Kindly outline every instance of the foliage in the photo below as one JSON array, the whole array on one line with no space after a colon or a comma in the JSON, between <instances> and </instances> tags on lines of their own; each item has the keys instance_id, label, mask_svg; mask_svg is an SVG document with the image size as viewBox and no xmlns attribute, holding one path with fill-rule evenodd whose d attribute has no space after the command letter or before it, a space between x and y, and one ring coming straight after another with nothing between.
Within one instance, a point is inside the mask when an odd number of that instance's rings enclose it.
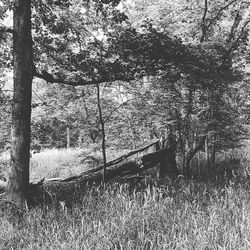
<instances>
[{"instance_id":1,"label":"foliage","mask_svg":"<svg viewBox=\"0 0 250 250\"><path fill-rule=\"evenodd\" d=\"M214 154L218 151L239 146L247 134L248 115L247 110L248 103L247 98L248 87L244 84L248 66L249 41L248 43L249 4L232 1L217 0L212 2L205 1L198 4L194 1L161 1L101 1L97 0L87 1L72 0L68 1L33 1L32 12L34 51L34 75L45 79L47 83L36 81L34 85L32 129L32 143L45 147L66 147L66 130L70 129L71 146L81 146L100 141L100 126L95 98L95 90L93 86L77 87L75 86L99 83L101 87L102 108L107 130L106 134L108 143L120 148L135 148L171 130L175 138L178 152L183 158L197 146L205 134L208 138L208 153ZM1 5L1 17L3 18L9 3L5 0L6 5ZM11 60L4 58L2 65L11 67ZM4 43L2 43L1 53L9 56L11 51L6 52ZM74 86L62 86L63 82ZM9 36L4 35L4 39L8 42ZM242 92L243 84L246 91Z\"/></svg>"},{"instance_id":2,"label":"foliage","mask_svg":"<svg viewBox=\"0 0 250 250\"><path fill-rule=\"evenodd\" d=\"M10 95L5 87L5 82L7 78L6 78L5 74L2 74L2 76L0 76L0 129L1 127L0 134L0 148L3 148L8 145L9 147L10 139L10 132L11 122L10 118L11 108L11 95Z\"/></svg>"},{"instance_id":3,"label":"foliage","mask_svg":"<svg viewBox=\"0 0 250 250\"><path fill-rule=\"evenodd\" d=\"M34 30L34 38L35 62L37 69L41 72L46 72L46 74L52 74L62 80L78 81L90 80L94 78L98 78L98 72L100 65L104 61L100 58L104 46L103 41L107 30L113 29L114 25L121 22L126 19L125 16L120 15L119 11L114 6L120 1L115 1L110 5L108 0L105 5L100 1L89 1L85 2L79 1L70 1L70 6L60 6L58 7L46 5L40 2L34 5L35 12L33 16Z\"/></svg>"}]
</instances>

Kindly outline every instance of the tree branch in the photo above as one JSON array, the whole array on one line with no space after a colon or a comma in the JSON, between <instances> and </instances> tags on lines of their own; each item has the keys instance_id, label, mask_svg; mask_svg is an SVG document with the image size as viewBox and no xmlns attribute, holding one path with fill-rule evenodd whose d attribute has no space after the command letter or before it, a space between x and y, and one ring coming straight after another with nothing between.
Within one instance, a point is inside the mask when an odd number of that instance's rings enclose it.
<instances>
[{"instance_id":1,"label":"tree branch","mask_svg":"<svg viewBox=\"0 0 250 250\"><path fill-rule=\"evenodd\" d=\"M208 2L209 1L205 0L205 6L203 15L202 20L202 35L200 39L201 44L202 43L206 37L206 34L209 29L220 16L222 12L223 11L229 7L231 5L236 2L237 2L237 0L233 0L226 5L220 8L216 16L210 20L210 21L207 26L206 23L206 17L208 10Z\"/></svg>"},{"instance_id":2,"label":"tree branch","mask_svg":"<svg viewBox=\"0 0 250 250\"><path fill-rule=\"evenodd\" d=\"M236 14L233 24L231 28L231 30L229 36L227 40L228 43L231 43L235 35L235 32L240 24L240 22L242 18L241 13L240 15L239 10Z\"/></svg>"},{"instance_id":3,"label":"tree branch","mask_svg":"<svg viewBox=\"0 0 250 250\"><path fill-rule=\"evenodd\" d=\"M134 77L128 76L118 76L111 78L113 77L102 77L98 79L92 79L84 80L86 79L81 79L77 81L68 81L61 78L57 78L55 77L51 74L45 71L42 71L40 74L35 68L33 71L33 76L44 80L47 82L52 83L57 83L69 85L74 86L84 86L89 85L98 84L106 82L119 81L130 81L135 79Z\"/></svg>"},{"instance_id":4,"label":"tree branch","mask_svg":"<svg viewBox=\"0 0 250 250\"><path fill-rule=\"evenodd\" d=\"M201 44L204 40L206 36L207 27L206 26L206 17L208 9L207 2L207 0L205 0L205 4L204 2L205 6L204 11L202 19L202 35L200 40Z\"/></svg>"},{"instance_id":5,"label":"tree branch","mask_svg":"<svg viewBox=\"0 0 250 250\"><path fill-rule=\"evenodd\" d=\"M213 24L215 20L216 21L219 17L222 11L228 8L229 6L238 1L239 0L232 0L231 2L224 6L220 8L216 16L212 19L211 20L208 25L207 27L207 31Z\"/></svg>"},{"instance_id":6,"label":"tree branch","mask_svg":"<svg viewBox=\"0 0 250 250\"><path fill-rule=\"evenodd\" d=\"M132 98L128 100L120 104L120 105L110 112L110 113L106 118L104 121L104 123L106 123L112 115L114 113L120 108L125 105L130 101L134 100L136 98Z\"/></svg>"},{"instance_id":7,"label":"tree branch","mask_svg":"<svg viewBox=\"0 0 250 250\"><path fill-rule=\"evenodd\" d=\"M220 71L222 67L223 67L226 62L228 58L235 48L237 44L241 38L245 30L246 26L250 23L250 19L248 20L247 20L243 26L239 35L237 38L232 44L226 52L225 54L222 62L218 69L218 71Z\"/></svg>"}]
</instances>

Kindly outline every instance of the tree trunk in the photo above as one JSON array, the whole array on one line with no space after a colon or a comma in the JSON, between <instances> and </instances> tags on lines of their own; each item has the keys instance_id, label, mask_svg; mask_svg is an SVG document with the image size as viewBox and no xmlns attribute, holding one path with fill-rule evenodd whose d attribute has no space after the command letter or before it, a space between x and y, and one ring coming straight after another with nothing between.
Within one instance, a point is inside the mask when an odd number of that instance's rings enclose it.
<instances>
[{"instance_id":1,"label":"tree trunk","mask_svg":"<svg viewBox=\"0 0 250 250\"><path fill-rule=\"evenodd\" d=\"M131 135L132 139L132 145L133 145L132 149L135 150L136 148L136 138L133 127L131 122L131 118L129 114L128 118L128 122Z\"/></svg>"},{"instance_id":2,"label":"tree trunk","mask_svg":"<svg viewBox=\"0 0 250 250\"><path fill-rule=\"evenodd\" d=\"M67 143L66 148L68 149L70 146L70 130L68 126L66 129L67 139Z\"/></svg>"},{"instance_id":3,"label":"tree trunk","mask_svg":"<svg viewBox=\"0 0 250 250\"><path fill-rule=\"evenodd\" d=\"M106 140L105 129L105 125L103 120L102 113L100 97L100 88L98 83L97 86L97 100L99 115L99 119L101 124L102 138L102 145L103 163L103 183L106 183L106 170L107 166L106 153Z\"/></svg>"},{"instance_id":4,"label":"tree trunk","mask_svg":"<svg viewBox=\"0 0 250 250\"><path fill-rule=\"evenodd\" d=\"M198 152L203 148L206 141L207 135L206 135L202 136L202 137L199 142L195 147L196 148L191 148L187 153L185 158L184 175L189 176L190 174L190 165L191 161L197 152Z\"/></svg>"},{"instance_id":5,"label":"tree trunk","mask_svg":"<svg viewBox=\"0 0 250 250\"><path fill-rule=\"evenodd\" d=\"M178 176L179 172L179 171L177 168L175 150L172 148L166 148L166 155L161 158L160 163L159 178L162 179L166 177L166 176L170 177L174 177Z\"/></svg>"},{"instance_id":6,"label":"tree trunk","mask_svg":"<svg viewBox=\"0 0 250 250\"><path fill-rule=\"evenodd\" d=\"M199 177L201 177L201 164L200 163L201 155L199 150L197 153L197 164Z\"/></svg>"},{"instance_id":7,"label":"tree trunk","mask_svg":"<svg viewBox=\"0 0 250 250\"><path fill-rule=\"evenodd\" d=\"M209 171L209 155L208 140L208 136L205 141L205 150L206 160L207 170L207 174Z\"/></svg>"},{"instance_id":8,"label":"tree trunk","mask_svg":"<svg viewBox=\"0 0 250 250\"><path fill-rule=\"evenodd\" d=\"M12 112L12 131L11 162L11 171L9 177L6 194L6 199L11 201L20 206L25 205L26 201L29 203L29 178L30 144L30 128L31 106L32 81L33 75L32 69L33 65L32 58L32 48L31 25L31 0L14 0L13 19L13 42L14 64L14 88Z\"/></svg>"},{"instance_id":9,"label":"tree trunk","mask_svg":"<svg viewBox=\"0 0 250 250\"><path fill-rule=\"evenodd\" d=\"M83 137L82 139L83 135L82 137L82 132L79 133L78 142L78 147L81 148L82 148L83 144Z\"/></svg>"},{"instance_id":10,"label":"tree trunk","mask_svg":"<svg viewBox=\"0 0 250 250\"><path fill-rule=\"evenodd\" d=\"M213 136L213 138L211 152L211 165L210 167L212 171L214 171L216 159L216 143L217 137L215 133Z\"/></svg>"},{"instance_id":11,"label":"tree trunk","mask_svg":"<svg viewBox=\"0 0 250 250\"><path fill-rule=\"evenodd\" d=\"M165 156L161 158L160 164L159 177L161 179L167 177L165 176L174 177L178 175L179 175L179 171L177 167L176 158L176 143L172 129L170 128L169 132L168 133L167 140L163 137L162 136L159 142L159 145L162 149L167 148Z\"/></svg>"}]
</instances>

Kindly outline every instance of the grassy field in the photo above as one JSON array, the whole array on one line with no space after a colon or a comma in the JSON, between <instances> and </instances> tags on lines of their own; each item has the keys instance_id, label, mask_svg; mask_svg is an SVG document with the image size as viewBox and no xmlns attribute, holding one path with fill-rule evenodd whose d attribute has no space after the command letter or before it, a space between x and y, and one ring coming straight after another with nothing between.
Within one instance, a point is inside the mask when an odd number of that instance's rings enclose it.
<instances>
[{"instance_id":1,"label":"grassy field","mask_svg":"<svg viewBox=\"0 0 250 250\"><path fill-rule=\"evenodd\" d=\"M250 249L250 183L246 175L248 164L247 152L243 152L237 156L240 160L241 168L231 179L226 178L202 181L194 180L185 180L181 177L174 181L167 180L161 184L151 180L143 186L138 185L135 189L131 189L129 184L108 184L105 189L98 187L85 190L77 201L66 208L62 206L38 207L26 214L22 224L17 227L12 224L4 217L0 218L0 249ZM46 177L59 177L76 172L81 171L78 156L83 153L73 149L67 153L63 151L48 152L32 157L32 176L38 179L47 172ZM62 165L70 169L61 174L56 172Z\"/></svg>"}]
</instances>

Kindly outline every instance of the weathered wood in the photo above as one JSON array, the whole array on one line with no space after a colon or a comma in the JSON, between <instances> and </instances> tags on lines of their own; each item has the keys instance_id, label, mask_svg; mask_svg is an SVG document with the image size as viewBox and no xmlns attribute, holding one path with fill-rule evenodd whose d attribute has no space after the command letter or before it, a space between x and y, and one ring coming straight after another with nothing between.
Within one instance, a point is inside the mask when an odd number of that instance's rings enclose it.
<instances>
[{"instance_id":1,"label":"weathered wood","mask_svg":"<svg viewBox=\"0 0 250 250\"><path fill-rule=\"evenodd\" d=\"M107 163L107 166L109 166L117 164L123 161L127 158L136 154L144 151L153 146L159 142L159 140L156 141L142 148L132 151L131 151L128 153L114 160Z\"/></svg>"},{"instance_id":2,"label":"weathered wood","mask_svg":"<svg viewBox=\"0 0 250 250\"><path fill-rule=\"evenodd\" d=\"M108 161L106 165L108 169L108 167L116 165L122 162L126 159L136 154L144 151L151 147L159 142L159 140L156 141L142 148L132 151L117 158L109 162ZM60 181L64 182L67 182L72 181L79 178L84 175L90 175L95 173L103 169L103 165L101 165L96 168L85 171L84 172L74 176L67 178L63 180ZM53 181L58 181L58 179L54 180L55 179L51 180L46 180L50 182L50 181L55 182Z\"/></svg>"},{"instance_id":3,"label":"weathered wood","mask_svg":"<svg viewBox=\"0 0 250 250\"><path fill-rule=\"evenodd\" d=\"M153 153L147 154L130 161L122 163L120 159L125 159L129 156L133 155L136 151L140 150L133 151L111 162L107 163L108 167L106 173L106 177L107 181L115 177L119 177L136 174L141 172L145 170L156 166L161 160L161 159L167 155L169 151L168 147ZM98 167L99 168L89 170L75 176L70 177L62 180L58 180L54 181L47 180L44 184L54 182L68 182L77 181L100 182L102 177L102 166ZM117 164L111 164L114 162L118 162ZM148 146L144 148L148 149ZM155 144L154 142L151 146Z\"/></svg>"},{"instance_id":4,"label":"weathered wood","mask_svg":"<svg viewBox=\"0 0 250 250\"><path fill-rule=\"evenodd\" d=\"M134 158L135 159L128 160L128 157L132 156L139 152L143 151L157 143L159 142L157 141L145 147L128 153L114 160L107 163L106 176L106 180L109 181L116 177L128 177L139 173L146 170L154 167L161 162L162 158L165 158L169 152L170 148L165 148L160 150L153 153L146 154L142 156ZM42 180L36 183L32 182L30 184L30 191L35 190L37 186L42 186L46 188L46 186L57 185L71 184L76 183L74 184L80 183L82 184L87 183L91 184L92 183L100 184L102 180L103 172L103 166L99 166L98 168L88 170L79 174L65 179L61 179L55 178L47 180ZM2 190L5 190L4 184Z\"/></svg>"}]
</instances>

